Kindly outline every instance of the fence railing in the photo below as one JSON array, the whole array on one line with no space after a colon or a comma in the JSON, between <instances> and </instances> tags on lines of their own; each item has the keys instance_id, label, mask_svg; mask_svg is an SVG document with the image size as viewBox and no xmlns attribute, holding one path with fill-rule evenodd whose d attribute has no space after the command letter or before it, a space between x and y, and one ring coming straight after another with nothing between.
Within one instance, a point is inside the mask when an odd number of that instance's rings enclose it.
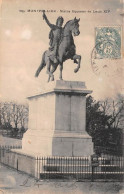
<instances>
[{"instance_id":1,"label":"fence railing","mask_svg":"<svg viewBox=\"0 0 124 194\"><path fill-rule=\"evenodd\" d=\"M35 177L38 179L59 179L57 178L64 179L75 179L79 181L85 181L83 180L92 181L101 181L99 180L106 181L124 181L124 157L113 156L107 155L101 155L103 156L98 158L98 165L95 166L92 164L91 157L60 157L56 156L44 157L36 157L38 158L32 157L30 158L30 162L31 168L35 168ZM12 159L13 153L10 149L19 149L22 147L20 146L0 146L0 160L3 164L4 162L4 158L8 158L9 156L11 161ZM27 156L26 155L25 159L25 163L27 161L28 164L29 160L26 160ZM9 164L5 159L5 165ZM16 165L17 169L18 171L18 165Z\"/></svg>"},{"instance_id":2,"label":"fence railing","mask_svg":"<svg viewBox=\"0 0 124 194\"><path fill-rule=\"evenodd\" d=\"M110 157L102 157L98 159L98 166L93 166L89 157L38 157L36 158L37 162L37 178L49 179L52 178L68 178L72 179L83 180L88 179L93 181L96 180L104 180L104 181L108 180L108 179L113 181L114 180L123 181L124 175L124 158L122 157L108 156Z\"/></svg>"},{"instance_id":3,"label":"fence railing","mask_svg":"<svg viewBox=\"0 0 124 194\"><path fill-rule=\"evenodd\" d=\"M5 149L3 150L10 149L8 150L15 149L21 149L23 147L20 145L15 145L9 146L11 145L7 146L6 145L4 146L5 145L0 145L0 149Z\"/></svg>"},{"instance_id":4,"label":"fence railing","mask_svg":"<svg viewBox=\"0 0 124 194\"><path fill-rule=\"evenodd\" d=\"M7 153L11 151L11 149L22 149L22 146L14 146L16 145L10 146L6 146L0 145L0 163L1 161L1 157L2 159L5 155Z\"/></svg>"}]
</instances>

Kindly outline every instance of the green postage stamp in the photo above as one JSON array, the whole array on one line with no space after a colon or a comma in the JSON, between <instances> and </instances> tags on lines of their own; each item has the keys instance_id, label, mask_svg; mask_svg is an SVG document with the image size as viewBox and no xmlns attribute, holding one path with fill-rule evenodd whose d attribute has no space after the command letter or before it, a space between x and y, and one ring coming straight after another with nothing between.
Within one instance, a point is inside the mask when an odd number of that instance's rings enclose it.
<instances>
[{"instance_id":1,"label":"green postage stamp","mask_svg":"<svg viewBox=\"0 0 124 194\"><path fill-rule=\"evenodd\" d=\"M115 59L117 58L121 58L121 27L119 26L115 27L117 26L111 27L106 27L102 26L104 27L96 27L95 30L95 41L96 55L96 59L100 59L111 58Z\"/></svg>"}]
</instances>

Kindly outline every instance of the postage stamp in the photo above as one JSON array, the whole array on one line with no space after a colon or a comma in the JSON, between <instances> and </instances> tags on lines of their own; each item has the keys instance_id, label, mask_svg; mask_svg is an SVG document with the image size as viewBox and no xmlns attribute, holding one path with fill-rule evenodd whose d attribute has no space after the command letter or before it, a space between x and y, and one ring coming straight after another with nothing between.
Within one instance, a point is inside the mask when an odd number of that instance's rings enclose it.
<instances>
[{"instance_id":1,"label":"postage stamp","mask_svg":"<svg viewBox=\"0 0 124 194\"><path fill-rule=\"evenodd\" d=\"M91 57L91 66L94 73L99 76L102 74L106 75L107 76L112 75L112 71L115 75L115 72L117 72L117 69L116 69L120 63L121 58L122 60L121 54L122 50L122 35L121 37L122 26L100 26L95 28L95 44L93 50L92 48Z\"/></svg>"},{"instance_id":2,"label":"postage stamp","mask_svg":"<svg viewBox=\"0 0 124 194\"><path fill-rule=\"evenodd\" d=\"M95 30L95 42L96 54L95 58L100 59L111 58L116 59L121 58L121 27L119 26L115 27L96 27Z\"/></svg>"}]
</instances>

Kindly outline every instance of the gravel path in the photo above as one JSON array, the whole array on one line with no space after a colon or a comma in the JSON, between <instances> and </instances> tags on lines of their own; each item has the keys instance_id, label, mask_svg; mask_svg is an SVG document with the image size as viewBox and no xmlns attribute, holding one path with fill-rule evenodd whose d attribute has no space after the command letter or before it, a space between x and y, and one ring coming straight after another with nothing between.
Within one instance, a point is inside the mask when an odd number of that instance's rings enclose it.
<instances>
[{"instance_id":1,"label":"gravel path","mask_svg":"<svg viewBox=\"0 0 124 194\"><path fill-rule=\"evenodd\" d=\"M42 181L38 182L33 178L27 175L12 169L11 168L0 165L0 194L5 194L9 193L14 194L12 193L18 194L22 193L23 194L36 194L85 194L124 194L124 188L123 183L115 182L83 182L67 181L67 182L60 180L62 181L57 180L51 181Z\"/></svg>"}]
</instances>

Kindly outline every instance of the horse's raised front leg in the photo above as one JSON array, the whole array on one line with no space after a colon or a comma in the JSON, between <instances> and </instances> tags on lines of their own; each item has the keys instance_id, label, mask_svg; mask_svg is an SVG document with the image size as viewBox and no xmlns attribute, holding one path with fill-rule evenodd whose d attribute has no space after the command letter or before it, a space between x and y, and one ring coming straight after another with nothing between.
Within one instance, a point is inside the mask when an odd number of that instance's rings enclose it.
<instances>
[{"instance_id":1,"label":"horse's raised front leg","mask_svg":"<svg viewBox=\"0 0 124 194\"><path fill-rule=\"evenodd\" d=\"M51 64L49 59L47 62L47 72L45 72L49 75L48 79L48 83L50 80L50 76L52 79L53 80L54 80L54 76L52 72L50 72Z\"/></svg>"},{"instance_id":2,"label":"horse's raised front leg","mask_svg":"<svg viewBox=\"0 0 124 194\"><path fill-rule=\"evenodd\" d=\"M78 58L78 64L77 68L74 69L75 74L77 71L78 73L78 71L80 67L81 60L81 56L76 54L73 56L73 60L77 60Z\"/></svg>"},{"instance_id":3,"label":"horse's raised front leg","mask_svg":"<svg viewBox=\"0 0 124 194\"><path fill-rule=\"evenodd\" d=\"M62 80L63 80L62 77L63 63L60 63L60 74L59 79Z\"/></svg>"}]
</instances>

